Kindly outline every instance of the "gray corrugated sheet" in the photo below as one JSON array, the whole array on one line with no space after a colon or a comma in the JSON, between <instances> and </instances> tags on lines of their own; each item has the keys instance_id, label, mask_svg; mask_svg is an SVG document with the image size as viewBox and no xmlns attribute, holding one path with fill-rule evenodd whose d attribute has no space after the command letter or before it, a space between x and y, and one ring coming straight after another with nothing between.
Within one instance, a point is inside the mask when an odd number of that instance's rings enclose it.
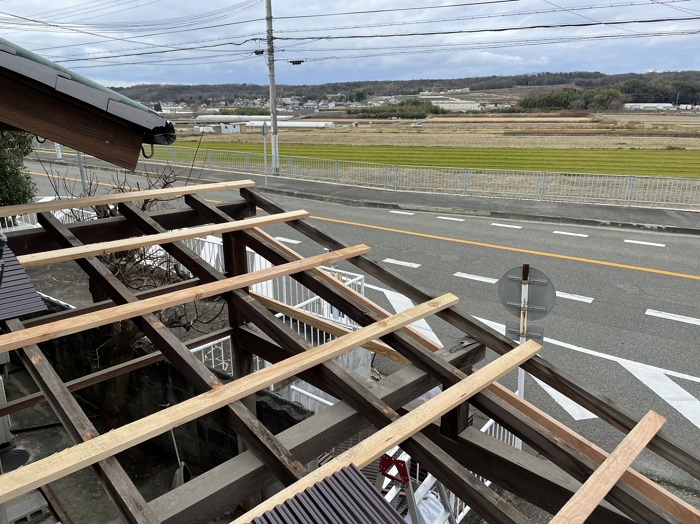
<instances>
[{"instance_id":1,"label":"gray corrugated sheet","mask_svg":"<svg viewBox=\"0 0 700 524\"><path fill-rule=\"evenodd\" d=\"M286 501L251 522L256 524L404 524L404 520L375 489L356 467L351 465L320 481L293 498Z\"/></svg>"},{"instance_id":2,"label":"gray corrugated sheet","mask_svg":"<svg viewBox=\"0 0 700 524\"><path fill-rule=\"evenodd\" d=\"M3 251L4 272L0 289L0 320L15 318L32 313L42 312L48 309L41 298L34 288L26 273L9 247L5 247Z\"/></svg>"}]
</instances>

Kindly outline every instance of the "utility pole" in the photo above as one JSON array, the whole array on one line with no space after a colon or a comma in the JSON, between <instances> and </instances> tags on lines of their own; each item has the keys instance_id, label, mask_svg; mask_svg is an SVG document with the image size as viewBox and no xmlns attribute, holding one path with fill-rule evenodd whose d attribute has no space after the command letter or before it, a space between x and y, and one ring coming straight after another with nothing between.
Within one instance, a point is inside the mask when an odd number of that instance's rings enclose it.
<instances>
[{"instance_id":1,"label":"utility pole","mask_svg":"<svg viewBox=\"0 0 700 524\"><path fill-rule=\"evenodd\" d=\"M267 53L269 76L269 95L270 101L271 131L272 167L274 175L279 175L279 161L278 138L277 120L276 91L274 63L274 50L271 0L266 0L266 14L267 36Z\"/></svg>"}]
</instances>

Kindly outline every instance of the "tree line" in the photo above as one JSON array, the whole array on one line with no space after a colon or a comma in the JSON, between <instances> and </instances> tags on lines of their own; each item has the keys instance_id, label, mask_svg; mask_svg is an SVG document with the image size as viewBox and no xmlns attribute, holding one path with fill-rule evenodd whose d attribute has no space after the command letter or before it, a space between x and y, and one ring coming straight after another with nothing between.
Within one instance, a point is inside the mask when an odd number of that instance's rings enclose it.
<instances>
[{"instance_id":1,"label":"tree line","mask_svg":"<svg viewBox=\"0 0 700 524\"><path fill-rule=\"evenodd\" d=\"M700 103L700 71L682 71L676 72L627 73L612 75L595 72L540 73L505 76L495 76L449 79L423 79L400 81L337 82L314 85L278 85L278 97L300 96L303 100L322 100L339 96L346 101L362 101L372 96L416 95L422 92L441 92L467 88L472 91L506 89L518 86L557 86L568 85L573 88L590 89L609 87L619 89L623 95L628 95L628 102L648 102L694 104ZM194 85L140 85L113 89L131 98L147 103L162 101L199 105L212 102L233 104L237 99L267 99L269 90L267 85L243 84Z\"/></svg>"},{"instance_id":2,"label":"tree line","mask_svg":"<svg viewBox=\"0 0 700 524\"><path fill-rule=\"evenodd\" d=\"M423 119L429 114L443 114L449 111L433 104L428 100L417 98L411 98L401 101L394 105L385 105L377 107L350 108L346 110L347 114L361 118L369 118L384 119L388 118L415 119Z\"/></svg>"}]
</instances>

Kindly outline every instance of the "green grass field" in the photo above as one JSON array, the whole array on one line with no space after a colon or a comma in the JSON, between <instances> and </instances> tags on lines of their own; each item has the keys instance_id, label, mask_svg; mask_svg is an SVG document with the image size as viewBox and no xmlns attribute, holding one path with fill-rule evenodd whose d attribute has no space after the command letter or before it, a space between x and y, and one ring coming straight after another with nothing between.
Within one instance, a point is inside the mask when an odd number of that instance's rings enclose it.
<instances>
[{"instance_id":1,"label":"green grass field","mask_svg":"<svg viewBox=\"0 0 700 524\"><path fill-rule=\"evenodd\" d=\"M421 147L371 146L343 146L290 144L280 146L280 155L387 164L446 167L458 167L512 170L633 175L669 176L678 177L700 177L700 152L683 150L577 149L519 149L515 148L501 149L476 148ZM263 144L212 143L206 142L201 148L242 152L263 153ZM196 142L177 142L177 147L196 148Z\"/></svg>"}]
</instances>

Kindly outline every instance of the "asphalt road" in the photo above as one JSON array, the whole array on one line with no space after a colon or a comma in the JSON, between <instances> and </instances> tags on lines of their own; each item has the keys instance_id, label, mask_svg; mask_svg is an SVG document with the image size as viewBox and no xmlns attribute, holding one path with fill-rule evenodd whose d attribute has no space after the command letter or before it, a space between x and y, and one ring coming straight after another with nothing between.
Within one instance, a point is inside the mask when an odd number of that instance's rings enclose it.
<instances>
[{"instance_id":1,"label":"asphalt road","mask_svg":"<svg viewBox=\"0 0 700 524\"><path fill-rule=\"evenodd\" d=\"M560 293L551 315L533 324L544 328L546 346L541 355L594 389L641 416L651 408L669 419L663 429L700 453L700 356L697 342L700 331L700 237L695 236L587 226L509 220L355 207L303 199L272 197L287 209L308 209L315 225L346 244L366 243L372 247L371 257L432 294L451 292L459 296L461 308L479 319L498 324L515 319L499 304L496 281L508 270L526 263L546 273ZM610 451L621 439L621 434L597 418L588 418L580 409L560 404L530 377L526 386L526 398ZM634 463L640 470L687 493L698 505L700 484L647 451ZM323 249L290 228L281 224L267 230L293 244L294 249L306 255L317 254ZM386 286L368 277L367 295L389 310L404 307L397 296L382 291ZM445 345L454 339L456 332L441 321L430 321L430 328ZM45 177L36 176L40 194L51 194ZM505 384L514 387L514 377L507 377Z\"/></svg>"}]
</instances>

